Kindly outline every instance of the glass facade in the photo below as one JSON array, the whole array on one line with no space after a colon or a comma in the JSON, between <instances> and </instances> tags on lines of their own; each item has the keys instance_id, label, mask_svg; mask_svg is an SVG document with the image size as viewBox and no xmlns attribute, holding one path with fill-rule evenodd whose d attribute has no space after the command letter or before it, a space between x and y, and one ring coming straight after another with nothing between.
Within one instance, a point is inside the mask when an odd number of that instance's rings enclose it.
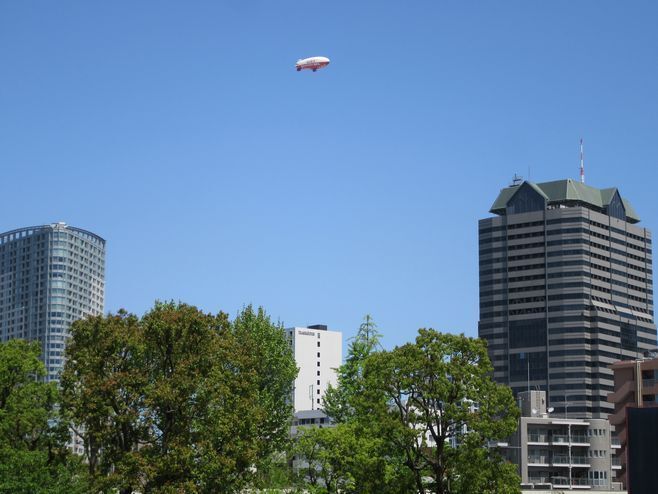
<instances>
[{"instance_id":1,"label":"glass facade","mask_svg":"<svg viewBox=\"0 0 658 494\"><path fill-rule=\"evenodd\" d=\"M86 316L102 314L104 309L105 280L105 240L90 232L60 223L49 225L25 228L0 234L0 338L4 341L14 338L40 341L42 349L42 357L47 369L47 380L57 380L64 364L64 350L71 323Z\"/></svg>"}]
</instances>

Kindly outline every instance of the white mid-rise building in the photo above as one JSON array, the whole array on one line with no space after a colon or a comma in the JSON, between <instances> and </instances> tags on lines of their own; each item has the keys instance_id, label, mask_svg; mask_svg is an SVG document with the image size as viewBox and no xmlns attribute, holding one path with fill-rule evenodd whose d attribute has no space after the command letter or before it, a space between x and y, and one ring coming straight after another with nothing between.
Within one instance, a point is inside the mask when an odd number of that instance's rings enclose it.
<instances>
[{"instance_id":1,"label":"white mid-rise building","mask_svg":"<svg viewBox=\"0 0 658 494\"><path fill-rule=\"evenodd\" d=\"M338 331L329 331L325 325L313 325L306 327L295 327L286 329L289 340L299 372L294 384L292 400L295 416L295 425L312 425L325 423L327 417L322 410L323 397L330 384L334 387L338 385L337 371L342 363L342 333Z\"/></svg>"},{"instance_id":2,"label":"white mid-rise building","mask_svg":"<svg viewBox=\"0 0 658 494\"><path fill-rule=\"evenodd\" d=\"M622 491L622 485L616 478L616 473L622 467L615 452L619 447L614 438L614 431L607 419L583 419L551 416L553 409L546 406L546 391L532 390L519 393L521 415L517 432L506 442L497 444L507 458L518 466L522 489L534 492L538 490L563 492L567 490L579 490Z\"/></svg>"}]
</instances>

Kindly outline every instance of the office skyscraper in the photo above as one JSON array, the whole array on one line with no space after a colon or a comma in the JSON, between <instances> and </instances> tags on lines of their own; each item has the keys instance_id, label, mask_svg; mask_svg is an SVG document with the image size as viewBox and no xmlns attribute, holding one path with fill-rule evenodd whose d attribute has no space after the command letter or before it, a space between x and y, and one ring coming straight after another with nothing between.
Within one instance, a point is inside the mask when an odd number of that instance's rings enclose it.
<instances>
[{"instance_id":1,"label":"office skyscraper","mask_svg":"<svg viewBox=\"0 0 658 494\"><path fill-rule=\"evenodd\" d=\"M90 232L61 223L19 229L0 234L0 339L4 341L15 338L40 341L42 349L42 357L47 369L47 380L57 380L63 366L64 349L69 328L73 321L89 315L101 315L104 309L105 242L102 238Z\"/></svg>"},{"instance_id":2,"label":"office skyscraper","mask_svg":"<svg viewBox=\"0 0 658 494\"><path fill-rule=\"evenodd\" d=\"M618 360L635 359L645 351L656 347L656 328L653 315L652 250L651 232L637 225L640 219L628 201L622 198L617 188L597 189L569 179L544 183L518 182L501 190L490 211L494 216L479 221L480 316L479 335L488 341L496 381L512 386L515 393L529 389L547 390L549 404L557 413L589 418L606 418L614 409L605 396L614 390L613 372L609 365Z\"/></svg>"}]
</instances>

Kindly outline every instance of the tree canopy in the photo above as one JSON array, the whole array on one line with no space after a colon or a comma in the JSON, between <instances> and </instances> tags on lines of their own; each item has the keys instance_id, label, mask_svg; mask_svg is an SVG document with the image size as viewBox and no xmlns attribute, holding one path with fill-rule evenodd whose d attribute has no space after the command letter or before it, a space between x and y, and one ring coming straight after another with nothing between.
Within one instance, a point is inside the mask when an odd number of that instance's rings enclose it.
<instances>
[{"instance_id":1,"label":"tree canopy","mask_svg":"<svg viewBox=\"0 0 658 494\"><path fill-rule=\"evenodd\" d=\"M385 352L379 344L380 336L368 315L349 347L345 363L338 371L338 387L328 390L324 403L326 411L336 424L330 430L307 430L300 435L297 445L300 456L308 458L305 476L308 484L325 492L347 492L397 493L407 492L447 494L496 493L517 493L520 483L515 467L507 463L494 451L486 447L489 441L506 437L513 433L517 425L518 413L510 388L493 383L491 366L484 341L459 335L441 333L431 329L420 329L416 341Z\"/></svg>"},{"instance_id":2,"label":"tree canopy","mask_svg":"<svg viewBox=\"0 0 658 494\"><path fill-rule=\"evenodd\" d=\"M123 494L135 490L146 493L189 493L236 492L248 483L257 467L284 444L291 415L288 399L297 370L282 327L272 323L263 310L247 307L231 322L226 314L206 314L192 306L178 303L156 303L155 307L140 319L125 312L78 321L72 326L66 366L62 377L63 405L84 440L89 463L89 473L97 489L105 493L117 488Z\"/></svg>"},{"instance_id":3,"label":"tree canopy","mask_svg":"<svg viewBox=\"0 0 658 494\"><path fill-rule=\"evenodd\" d=\"M282 325L273 323L263 310L246 307L231 321L226 313L209 314L184 303L159 302L141 318L124 311L77 321L72 326L60 385L45 382L39 344L16 340L0 344L0 493L112 493L177 494L234 493L256 488L287 487L315 494L407 494L518 494L520 482L515 469L486 444L510 436L517 425L518 411L510 389L494 383L485 341L420 328L416 340L386 352L380 344L381 335L368 315L349 344L346 361L337 371L339 384L325 393L324 408L331 419L330 427L298 427L296 437L290 437L292 391L297 368ZM66 447L73 431L84 443L85 461L71 454ZM296 475L288 466L294 462L299 468Z\"/></svg>"},{"instance_id":4,"label":"tree canopy","mask_svg":"<svg viewBox=\"0 0 658 494\"><path fill-rule=\"evenodd\" d=\"M511 390L494 382L491 377L492 369L484 341L459 335L440 333L431 329L420 329L415 342L377 353L368 358L365 369L366 392L371 395L369 415L379 422L388 424L389 438L405 456L405 464L413 473L417 491L444 494L469 491L463 490L469 485L463 481L467 474L465 458L479 458L488 465L500 464L503 460L485 448L489 441L507 437L515 431L519 414ZM487 479L488 485L494 482L493 492L518 492L519 478L507 474Z\"/></svg>"},{"instance_id":5,"label":"tree canopy","mask_svg":"<svg viewBox=\"0 0 658 494\"><path fill-rule=\"evenodd\" d=\"M78 458L72 456L66 447L69 436L67 424L62 418L57 405L59 398L57 386L53 383L44 383L45 368L39 357L41 351L39 343L15 339L0 344L0 493L14 494L77 493L86 492L85 477Z\"/></svg>"}]
</instances>

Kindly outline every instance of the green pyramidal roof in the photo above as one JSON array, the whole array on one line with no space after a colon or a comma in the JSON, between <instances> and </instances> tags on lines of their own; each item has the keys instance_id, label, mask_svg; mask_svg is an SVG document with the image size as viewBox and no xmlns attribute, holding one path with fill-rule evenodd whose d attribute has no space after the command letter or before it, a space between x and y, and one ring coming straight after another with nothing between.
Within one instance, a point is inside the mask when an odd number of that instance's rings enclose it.
<instances>
[{"instance_id":1,"label":"green pyramidal roof","mask_svg":"<svg viewBox=\"0 0 658 494\"><path fill-rule=\"evenodd\" d=\"M618 192L617 188L598 189L570 179L562 180L540 183L524 182L545 198L548 204L572 203L582 203L603 211ZM502 189L491 207L490 212L496 214L505 214L508 202L520 188L522 184ZM641 220L629 202L620 196L624 207L627 221L635 224Z\"/></svg>"}]
</instances>

